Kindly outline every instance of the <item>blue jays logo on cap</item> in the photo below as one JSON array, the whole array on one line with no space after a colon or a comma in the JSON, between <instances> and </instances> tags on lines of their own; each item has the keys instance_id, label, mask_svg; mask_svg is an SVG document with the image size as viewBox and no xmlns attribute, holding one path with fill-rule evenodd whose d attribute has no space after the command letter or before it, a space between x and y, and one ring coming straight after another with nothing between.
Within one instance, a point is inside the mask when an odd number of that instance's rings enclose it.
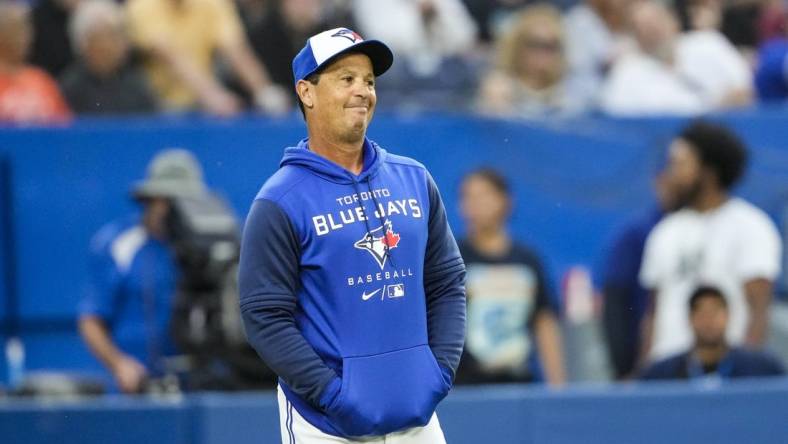
<instances>
[{"instance_id":1,"label":"blue jays logo on cap","mask_svg":"<svg viewBox=\"0 0 788 444\"><path fill-rule=\"evenodd\" d=\"M357 33L353 31L346 28L340 28L336 33L332 34L332 37L343 37L349 39L353 44L360 40L363 41L363 38Z\"/></svg>"},{"instance_id":2,"label":"blue jays logo on cap","mask_svg":"<svg viewBox=\"0 0 788 444\"><path fill-rule=\"evenodd\" d=\"M367 55L371 60L375 76L380 76L389 69L393 62L393 53L383 42L376 40L364 40L361 35L347 28L335 28L315 35L309 38L305 46L295 57L292 64L294 79L295 83L306 78L332 62L342 54L357 52Z\"/></svg>"}]
</instances>

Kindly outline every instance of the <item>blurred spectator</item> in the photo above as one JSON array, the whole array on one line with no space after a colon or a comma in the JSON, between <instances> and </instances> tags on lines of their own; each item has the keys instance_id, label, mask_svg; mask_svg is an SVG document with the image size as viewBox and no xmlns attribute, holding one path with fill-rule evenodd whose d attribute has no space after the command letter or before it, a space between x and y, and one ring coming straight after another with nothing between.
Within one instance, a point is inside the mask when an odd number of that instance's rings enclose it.
<instances>
[{"instance_id":1,"label":"blurred spectator","mask_svg":"<svg viewBox=\"0 0 788 444\"><path fill-rule=\"evenodd\" d=\"M457 374L457 382L469 384L539 380L542 372L536 362L541 361L546 381L551 384L561 384L565 381L562 340L555 313L550 304L549 287L541 262L529 248L512 240L505 227L512 205L509 187L504 178L494 171L483 169L471 173L464 178L461 188L461 211L467 225L467 238L458 243L467 268L467 334L466 345Z\"/></svg>"},{"instance_id":2,"label":"blurred spectator","mask_svg":"<svg viewBox=\"0 0 788 444\"><path fill-rule=\"evenodd\" d=\"M624 56L616 62L604 87L601 100L603 109L611 114L630 115L669 114L697 114L705 111L748 104L752 98L752 76L746 61L724 37L714 30L693 31L680 36L677 20L665 6L654 1L640 0L631 7L631 18L634 35L638 43L638 50Z\"/></svg>"},{"instance_id":3,"label":"blurred spectator","mask_svg":"<svg viewBox=\"0 0 788 444\"><path fill-rule=\"evenodd\" d=\"M745 58L721 33L714 29L688 31L678 39L676 51L676 64L681 75L686 81L693 85L700 96L706 108L714 110L745 106L751 104L754 98L753 77L751 66Z\"/></svg>"},{"instance_id":4,"label":"blurred spectator","mask_svg":"<svg viewBox=\"0 0 788 444\"><path fill-rule=\"evenodd\" d=\"M73 48L69 39L68 30L69 18L81 0L38 0L33 2L32 18L34 34L33 43L30 59L31 63L44 69L55 78L59 77L64 69L74 61Z\"/></svg>"},{"instance_id":5,"label":"blurred spectator","mask_svg":"<svg viewBox=\"0 0 788 444\"><path fill-rule=\"evenodd\" d=\"M718 288L702 286L694 291L689 300L689 320L694 338L692 347L688 350L651 365L642 373L641 378L645 380L676 379L698 379L709 378L713 380L750 377L780 376L785 373L783 366L776 358L763 352L730 346L725 336L729 318L728 305L725 297Z\"/></svg>"},{"instance_id":6,"label":"blurred spectator","mask_svg":"<svg viewBox=\"0 0 788 444\"><path fill-rule=\"evenodd\" d=\"M29 11L23 4L8 2L0 2L0 122L31 123L47 123L64 122L70 118L70 112L55 82L45 71L25 64L25 60L31 44L32 34Z\"/></svg>"},{"instance_id":7,"label":"blurred spectator","mask_svg":"<svg viewBox=\"0 0 788 444\"><path fill-rule=\"evenodd\" d=\"M566 49L569 74L578 87L592 95L595 103L600 89L609 70L615 60L634 45L630 36L625 33L626 13L630 0L585 0L572 7L565 16L564 25L566 32Z\"/></svg>"},{"instance_id":8,"label":"blurred spectator","mask_svg":"<svg viewBox=\"0 0 788 444\"><path fill-rule=\"evenodd\" d=\"M269 12L263 21L249 30L249 38L254 51L269 69L271 80L284 89L292 92L294 82L291 65L293 59L308 38L326 29L330 29L329 25L323 22L323 0L273 0ZM293 105L295 105L295 95L293 95Z\"/></svg>"},{"instance_id":9,"label":"blurred spectator","mask_svg":"<svg viewBox=\"0 0 788 444\"><path fill-rule=\"evenodd\" d=\"M60 81L63 92L73 111L80 114L108 114L153 112L156 108L156 102L142 74L128 59L128 39L125 33L125 21L122 8L110 0L83 0L77 8L73 16L70 28L71 41L79 58L61 77Z\"/></svg>"},{"instance_id":10,"label":"blurred spectator","mask_svg":"<svg viewBox=\"0 0 788 444\"><path fill-rule=\"evenodd\" d=\"M759 99L765 102L782 101L788 98L788 15L783 11L780 18L781 26L780 33L765 42L759 49L757 70L755 76L755 82Z\"/></svg>"},{"instance_id":11,"label":"blurred spectator","mask_svg":"<svg viewBox=\"0 0 788 444\"><path fill-rule=\"evenodd\" d=\"M704 110L700 96L688 83L684 81L676 68L675 49L678 32L677 22L665 7L654 2L639 1L630 8L632 27L638 45L637 49L620 57L615 62L602 89L600 100L602 109L611 114L630 115L665 114L695 114Z\"/></svg>"},{"instance_id":12,"label":"blurred spectator","mask_svg":"<svg viewBox=\"0 0 788 444\"><path fill-rule=\"evenodd\" d=\"M671 186L666 172L662 171L655 180L655 186L657 202L649 210L638 214L624 224L607 247L605 253L605 261L602 272L602 292L604 296L603 315L606 341L616 379L621 379L631 376L636 367L641 341L641 323L648 304L648 291L639 283L638 278L647 237L659 221L667 214L675 210L676 202L675 193Z\"/></svg>"},{"instance_id":13,"label":"blurred spectator","mask_svg":"<svg viewBox=\"0 0 788 444\"><path fill-rule=\"evenodd\" d=\"M754 56L754 51L765 36L774 31L775 22L768 17L776 10L772 6L779 1L765 0L740 0L734 1L712 0L674 0L674 6L684 31L703 30L712 30L720 32L726 39L730 43L750 61Z\"/></svg>"},{"instance_id":14,"label":"blurred spectator","mask_svg":"<svg viewBox=\"0 0 788 444\"><path fill-rule=\"evenodd\" d=\"M511 28L501 38L498 43L496 66L483 80L480 88L479 107L482 112L493 115L532 118L574 114L584 109L587 101L587 90L572 88L567 80L563 30L560 11L546 3L525 8L517 15Z\"/></svg>"},{"instance_id":15,"label":"blurred spectator","mask_svg":"<svg viewBox=\"0 0 788 444\"><path fill-rule=\"evenodd\" d=\"M764 102L784 101L788 96L788 39L775 39L766 43L760 48L758 58L758 65L755 76L755 82L759 99Z\"/></svg>"},{"instance_id":16,"label":"blurred spectator","mask_svg":"<svg viewBox=\"0 0 788 444\"><path fill-rule=\"evenodd\" d=\"M491 44L499 34L501 29L506 27L506 23L514 12L530 3L530 0L462 0L469 13L473 18L479 31L479 41L484 44Z\"/></svg>"},{"instance_id":17,"label":"blurred spectator","mask_svg":"<svg viewBox=\"0 0 788 444\"><path fill-rule=\"evenodd\" d=\"M411 1L389 0L354 0L353 5L355 19L366 37L384 40L398 56L406 58L423 65L425 70L431 65L436 65L441 58L464 53L472 48L476 40L477 29L467 10L460 0L417 0Z\"/></svg>"},{"instance_id":18,"label":"blurred spectator","mask_svg":"<svg viewBox=\"0 0 788 444\"><path fill-rule=\"evenodd\" d=\"M247 42L233 4L227 0L128 0L127 8L132 40L143 52L146 57L145 67L153 88L157 91L166 108L173 110L186 110L199 107L209 113L220 116L234 115L242 109L242 101L224 87L214 73L214 54L217 52L226 59L259 108L268 113L283 113L289 109L287 96L280 88L272 84L264 69L255 57Z\"/></svg>"},{"instance_id":19,"label":"blurred spectator","mask_svg":"<svg viewBox=\"0 0 788 444\"><path fill-rule=\"evenodd\" d=\"M168 243L167 219L171 209L170 199L179 196L195 196L205 192L200 165L192 155L184 150L168 150L157 155L150 163L146 180L133 186L132 194L143 209L142 217L134 216L111 223L100 229L91 241L90 279L87 292L79 306L79 331L90 349L111 373L122 391L132 393L141 391L147 377L161 376L164 372L162 358L175 354L175 347L170 334L170 319L176 290L178 269L174 255Z\"/></svg>"},{"instance_id":20,"label":"blurred spectator","mask_svg":"<svg viewBox=\"0 0 788 444\"><path fill-rule=\"evenodd\" d=\"M641 358L661 359L690 347L692 338L687 319L687 301L693 289L700 285L712 285L719 288L727 297L730 314L727 336L729 344L761 347L766 339L773 282L780 271L781 240L774 224L764 212L742 199L730 195L730 191L744 172L747 158L746 148L734 133L720 125L699 121L684 128L669 148L668 172L680 210L666 217L654 228L647 240L640 276L641 283L652 292L652 301L644 318L644 339Z\"/></svg>"},{"instance_id":21,"label":"blurred spectator","mask_svg":"<svg viewBox=\"0 0 788 444\"><path fill-rule=\"evenodd\" d=\"M472 92L476 87L477 65L471 58L471 51L475 48L477 31L476 26L461 0L353 0L354 18L365 38L385 41L397 55L397 62L377 84L378 102L401 108L423 108L459 110L470 107Z\"/></svg>"},{"instance_id":22,"label":"blurred spectator","mask_svg":"<svg viewBox=\"0 0 788 444\"><path fill-rule=\"evenodd\" d=\"M271 10L271 3L277 0L235 0L239 15L245 29L248 30L252 29L264 21L268 16Z\"/></svg>"},{"instance_id":23,"label":"blurred spectator","mask_svg":"<svg viewBox=\"0 0 788 444\"><path fill-rule=\"evenodd\" d=\"M759 36L759 20L761 15L762 7L766 2L762 0L739 0L723 2L721 31L730 42L735 46L742 49L749 49L757 47Z\"/></svg>"},{"instance_id":24,"label":"blurred spectator","mask_svg":"<svg viewBox=\"0 0 788 444\"><path fill-rule=\"evenodd\" d=\"M759 41L761 44L776 38L781 39L785 37L788 30L788 4L783 4L782 0L767 0L763 6L762 12L759 21Z\"/></svg>"},{"instance_id":25,"label":"blurred spectator","mask_svg":"<svg viewBox=\"0 0 788 444\"><path fill-rule=\"evenodd\" d=\"M722 3L718 0L675 0L673 5L677 16L680 22L681 30L687 32L697 30L720 30L722 23Z\"/></svg>"},{"instance_id":26,"label":"blurred spectator","mask_svg":"<svg viewBox=\"0 0 788 444\"><path fill-rule=\"evenodd\" d=\"M354 0L321 0L322 4L323 22L325 22L329 28L340 27L350 27L350 29L356 29L356 24L353 12L353 4Z\"/></svg>"}]
</instances>

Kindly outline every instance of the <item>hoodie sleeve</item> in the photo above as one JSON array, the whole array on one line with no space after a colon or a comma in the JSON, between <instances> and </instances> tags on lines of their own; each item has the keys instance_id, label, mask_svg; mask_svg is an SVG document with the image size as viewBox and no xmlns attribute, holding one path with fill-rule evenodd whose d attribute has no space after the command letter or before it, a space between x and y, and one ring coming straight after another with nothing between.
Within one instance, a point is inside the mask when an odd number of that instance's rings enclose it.
<instances>
[{"instance_id":1,"label":"hoodie sleeve","mask_svg":"<svg viewBox=\"0 0 788 444\"><path fill-rule=\"evenodd\" d=\"M453 380L462 352L465 334L466 303L465 294L465 266L447 220L445 209L436 185L431 176L427 174L429 205L428 239L425 256L424 273L424 285L426 298L429 344L448 381Z\"/></svg>"},{"instance_id":2,"label":"hoodie sleeve","mask_svg":"<svg viewBox=\"0 0 788 444\"><path fill-rule=\"evenodd\" d=\"M320 358L295 325L294 313L296 309L299 280L300 245L293 226L289 218L275 202L265 199L257 199L253 204L244 228L239 269L239 288L240 306L248 341L270 368L298 395L320 409L324 409L338 393L341 383L335 372Z\"/></svg>"}]
</instances>

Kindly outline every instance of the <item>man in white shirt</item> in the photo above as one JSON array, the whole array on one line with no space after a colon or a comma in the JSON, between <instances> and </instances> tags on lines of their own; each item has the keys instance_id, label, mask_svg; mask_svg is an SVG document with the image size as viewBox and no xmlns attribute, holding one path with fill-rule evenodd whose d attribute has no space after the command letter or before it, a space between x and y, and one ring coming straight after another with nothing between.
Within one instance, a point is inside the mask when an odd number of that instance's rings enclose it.
<instances>
[{"instance_id":1,"label":"man in white shirt","mask_svg":"<svg viewBox=\"0 0 788 444\"><path fill-rule=\"evenodd\" d=\"M627 0L584 0L571 7L565 15L564 24L568 73L573 82L593 94L594 105L598 99L598 93L604 83L605 77L611 67L618 57L630 50L634 44L633 39L625 32L627 17Z\"/></svg>"},{"instance_id":2,"label":"man in white shirt","mask_svg":"<svg viewBox=\"0 0 788 444\"><path fill-rule=\"evenodd\" d=\"M601 93L600 102L601 108L610 114L637 116L669 114L696 115L707 111L749 104L752 99L752 75L746 61L722 34L715 30L701 30L680 34L677 19L666 6L651 0L640 0L632 5L630 14L634 36L637 42L637 48L616 60Z\"/></svg>"},{"instance_id":3,"label":"man in white shirt","mask_svg":"<svg viewBox=\"0 0 788 444\"><path fill-rule=\"evenodd\" d=\"M443 58L469 53L477 42L477 28L464 4L459 0L414 0L410 1L392 0L353 0L352 7L355 19L364 35L386 42L399 57L403 57L425 76L435 74Z\"/></svg>"},{"instance_id":4,"label":"man in white shirt","mask_svg":"<svg viewBox=\"0 0 788 444\"><path fill-rule=\"evenodd\" d=\"M724 127L706 122L698 121L687 126L670 145L668 173L683 208L668 216L657 225L648 237L640 277L642 285L652 291L652 302L644 320L644 337L641 361L660 359L690 347L692 336L688 322L687 301L693 289L700 285L714 285L729 296L730 320L727 330L727 338L732 345L759 347L765 343L773 282L780 270L781 242L775 225L764 212L742 199L730 196L729 191L742 175L746 164L746 148L737 136Z\"/></svg>"}]
</instances>

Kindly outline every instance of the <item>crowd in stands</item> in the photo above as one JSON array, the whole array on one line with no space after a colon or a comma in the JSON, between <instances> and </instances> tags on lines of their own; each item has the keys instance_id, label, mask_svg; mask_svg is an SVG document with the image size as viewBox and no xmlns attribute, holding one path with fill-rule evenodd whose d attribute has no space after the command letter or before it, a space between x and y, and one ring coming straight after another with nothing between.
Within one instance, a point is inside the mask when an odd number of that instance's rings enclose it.
<instances>
[{"instance_id":1,"label":"crowd in stands","mask_svg":"<svg viewBox=\"0 0 788 444\"><path fill-rule=\"evenodd\" d=\"M388 43L397 55L392 71L377 84L380 108L406 110L453 110L510 118L542 119L593 113L632 116L673 114L689 115L788 99L788 39L786 6L780 2L760 0L725 2L714 0L555 0L548 2L515 0L198 0L0 0L0 34L0 121L23 123L62 123L77 115L202 112L219 117L253 111L273 117L296 111L290 62L305 39L318 31L343 26Z\"/></svg>"}]
</instances>

